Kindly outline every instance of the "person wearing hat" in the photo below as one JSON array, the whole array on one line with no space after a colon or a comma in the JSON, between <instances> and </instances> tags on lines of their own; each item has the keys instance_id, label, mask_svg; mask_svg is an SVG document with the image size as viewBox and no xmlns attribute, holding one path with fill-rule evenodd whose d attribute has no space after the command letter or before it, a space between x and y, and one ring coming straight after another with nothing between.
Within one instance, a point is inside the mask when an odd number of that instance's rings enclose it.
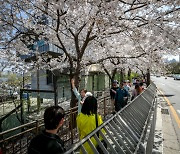
<instances>
[{"instance_id":1,"label":"person wearing hat","mask_svg":"<svg viewBox=\"0 0 180 154\"><path fill-rule=\"evenodd\" d=\"M113 113L114 112L114 108L115 100L116 91L119 87L118 86L118 82L119 81L115 80L112 82L112 86L110 90L110 94L112 106Z\"/></svg>"},{"instance_id":2,"label":"person wearing hat","mask_svg":"<svg viewBox=\"0 0 180 154\"><path fill-rule=\"evenodd\" d=\"M115 111L118 112L122 107L123 109L126 100L128 96L128 92L124 89L124 84L122 83L124 82L120 83L120 87L117 89L115 97Z\"/></svg>"}]
</instances>

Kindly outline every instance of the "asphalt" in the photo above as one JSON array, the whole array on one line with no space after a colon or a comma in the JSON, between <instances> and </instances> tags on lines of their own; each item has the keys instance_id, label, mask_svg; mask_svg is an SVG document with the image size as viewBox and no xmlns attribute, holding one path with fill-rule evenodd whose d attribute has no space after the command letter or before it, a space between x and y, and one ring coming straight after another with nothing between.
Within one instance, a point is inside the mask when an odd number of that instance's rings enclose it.
<instances>
[{"instance_id":1,"label":"asphalt","mask_svg":"<svg viewBox=\"0 0 180 154\"><path fill-rule=\"evenodd\" d=\"M170 111L168 106L166 105L167 103L163 97L158 97L159 93L160 94L158 90L157 92L157 115L155 131L154 145L153 154L180 154L180 144L177 137L172 121L171 117L169 113Z\"/></svg>"}]
</instances>

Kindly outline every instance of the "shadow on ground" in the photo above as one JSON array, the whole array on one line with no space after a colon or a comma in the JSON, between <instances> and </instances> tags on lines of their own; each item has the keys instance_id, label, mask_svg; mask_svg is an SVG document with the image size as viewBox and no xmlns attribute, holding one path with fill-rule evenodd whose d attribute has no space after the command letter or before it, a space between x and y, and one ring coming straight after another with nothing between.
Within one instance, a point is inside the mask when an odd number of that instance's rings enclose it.
<instances>
[{"instance_id":1,"label":"shadow on ground","mask_svg":"<svg viewBox=\"0 0 180 154\"><path fill-rule=\"evenodd\" d=\"M160 94L157 96L161 97L165 97L163 96L167 97L171 97L175 95L172 95L168 94L170 95L166 94L164 95Z\"/></svg>"}]
</instances>

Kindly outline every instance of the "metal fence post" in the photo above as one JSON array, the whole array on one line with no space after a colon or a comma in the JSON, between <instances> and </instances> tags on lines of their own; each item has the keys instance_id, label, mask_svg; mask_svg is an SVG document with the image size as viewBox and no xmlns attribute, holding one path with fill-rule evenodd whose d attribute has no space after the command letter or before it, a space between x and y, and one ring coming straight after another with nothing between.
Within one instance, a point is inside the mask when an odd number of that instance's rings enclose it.
<instances>
[{"instance_id":1,"label":"metal fence post","mask_svg":"<svg viewBox=\"0 0 180 154\"><path fill-rule=\"evenodd\" d=\"M104 118L106 115L106 100L105 96L103 101L104 113Z\"/></svg>"},{"instance_id":2,"label":"metal fence post","mask_svg":"<svg viewBox=\"0 0 180 154\"><path fill-rule=\"evenodd\" d=\"M72 121L74 117L73 118L72 109L70 109L70 124L71 138L71 142L73 145L73 121Z\"/></svg>"},{"instance_id":3,"label":"metal fence post","mask_svg":"<svg viewBox=\"0 0 180 154\"><path fill-rule=\"evenodd\" d=\"M38 135L39 131L39 120L36 120L36 135Z\"/></svg>"}]
</instances>

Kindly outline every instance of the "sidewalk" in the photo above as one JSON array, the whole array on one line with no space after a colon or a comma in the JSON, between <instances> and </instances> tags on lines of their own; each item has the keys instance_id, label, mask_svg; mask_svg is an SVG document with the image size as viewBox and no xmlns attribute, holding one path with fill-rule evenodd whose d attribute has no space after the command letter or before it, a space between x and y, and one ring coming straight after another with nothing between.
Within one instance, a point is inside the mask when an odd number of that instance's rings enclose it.
<instances>
[{"instance_id":1,"label":"sidewalk","mask_svg":"<svg viewBox=\"0 0 180 154\"><path fill-rule=\"evenodd\" d=\"M156 154L160 153L165 154L180 154L180 147L173 125L171 117L169 113L170 112L167 105L166 106L167 102L163 99L165 98L161 97L158 96L157 98L157 104L158 102L157 111L157 118L155 131L154 148L153 153ZM157 95L158 95L160 94L158 90Z\"/></svg>"}]
</instances>

